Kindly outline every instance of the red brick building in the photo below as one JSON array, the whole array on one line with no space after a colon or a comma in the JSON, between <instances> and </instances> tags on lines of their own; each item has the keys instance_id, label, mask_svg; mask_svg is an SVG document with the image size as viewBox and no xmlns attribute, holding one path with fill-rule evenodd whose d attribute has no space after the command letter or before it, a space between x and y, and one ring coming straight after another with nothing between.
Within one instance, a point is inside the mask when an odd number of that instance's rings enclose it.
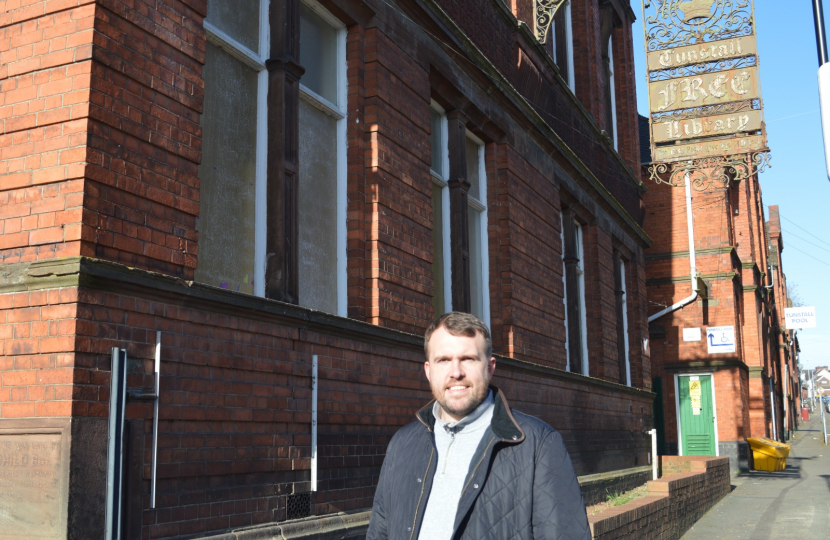
<instances>
[{"instance_id":1,"label":"red brick building","mask_svg":"<svg viewBox=\"0 0 830 540\"><path fill-rule=\"evenodd\" d=\"M784 243L778 205L768 206L768 219L766 226L769 244L769 266L773 307L771 313L770 324L778 341L777 345L778 355L772 357L776 362L777 383L775 388L777 404L780 408L776 413L781 423L777 425L781 431L778 435L780 440L787 440L797 428L800 418L801 401L799 376L800 372L799 351L797 329L787 329L784 314L785 308L793 307L787 293L786 277L784 273L782 256Z\"/></svg>"},{"instance_id":2,"label":"red brick building","mask_svg":"<svg viewBox=\"0 0 830 540\"><path fill-rule=\"evenodd\" d=\"M787 307L786 279L782 267L783 242L777 206L771 206L767 223L757 174L743 181L717 182L700 191L661 184L650 186L645 198L647 210L644 227L655 243L646 252L647 289L651 314L649 318L653 385L657 394L656 421L663 449L667 454L729 456L733 473L748 466L746 437L767 437L783 441L794 431L799 410L797 348L794 332L785 329L783 308Z\"/></svg>"},{"instance_id":3,"label":"red brick building","mask_svg":"<svg viewBox=\"0 0 830 540\"><path fill-rule=\"evenodd\" d=\"M122 527L124 538L208 537L238 528L236 539L297 529L292 519L310 516L306 538L329 531L358 535L365 526L386 444L430 396L422 370L422 332L436 315L451 309L472 311L490 323L498 358L496 381L519 410L539 416L562 432L579 475L641 468L649 463L653 376L647 346L643 211L631 33L635 15L623 1L577 1L562 8L541 43L532 0L127 0L1 0L0 5L0 426L0 478L7 524L24 536L104 538L107 527ZM113 347L127 352L127 398L122 470L114 470L108 443ZM161 361L157 437L153 439L153 366L156 353ZM311 410L317 410L315 442Z\"/></svg>"}]
</instances>

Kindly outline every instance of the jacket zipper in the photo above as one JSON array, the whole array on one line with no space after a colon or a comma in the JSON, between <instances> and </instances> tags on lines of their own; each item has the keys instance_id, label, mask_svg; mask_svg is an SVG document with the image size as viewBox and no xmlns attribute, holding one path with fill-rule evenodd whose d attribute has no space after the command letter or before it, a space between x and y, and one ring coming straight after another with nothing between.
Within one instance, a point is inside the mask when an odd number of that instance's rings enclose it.
<instances>
[{"instance_id":1,"label":"jacket zipper","mask_svg":"<svg viewBox=\"0 0 830 540\"><path fill-rule=\"evenodd\" d=\"M445 474L450 457L451 453L451 449L454 443L456 434L454 430L449 430L451 441L447 448L447 454L445 458L445 465L441 474L443 475Z\"/></svg>"},{"instance_id":2,"label":"jacket zipper","mask_svg":"<svg viewBox=\"0 0 830 540\"><path fill-rule=\"evenodd\" d=\"M410 540L412 540L415 531L418 514L426 483L427 474L429 471L435 450L433 446L430 456L425 473L423 477L421 490L415 512L411 529Z\"/></svg>"}]
</instances>

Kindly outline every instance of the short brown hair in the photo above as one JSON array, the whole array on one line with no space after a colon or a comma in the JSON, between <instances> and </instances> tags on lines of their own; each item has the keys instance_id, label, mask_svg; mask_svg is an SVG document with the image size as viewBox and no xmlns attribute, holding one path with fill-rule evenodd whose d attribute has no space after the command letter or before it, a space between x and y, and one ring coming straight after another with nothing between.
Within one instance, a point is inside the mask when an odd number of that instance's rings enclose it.
<instances>
[{"instance_id":1,"label":"short brown hair","mask_svg":"<svg viewBox=\"0 0 830 540\"><path fill-rule=\"evenodd\" d=\"M492 342L489 330L486 324L480 319L472 314L454 311L445 314L436 319L426 330L424 338L424 346L425 354L428 360L428 345L434 331L443 327L450 335L458 336L475 337L476 333L480 333L484 337L485 343L485 352L488 359L492 356Z\"/></svg>"}]
</instances>

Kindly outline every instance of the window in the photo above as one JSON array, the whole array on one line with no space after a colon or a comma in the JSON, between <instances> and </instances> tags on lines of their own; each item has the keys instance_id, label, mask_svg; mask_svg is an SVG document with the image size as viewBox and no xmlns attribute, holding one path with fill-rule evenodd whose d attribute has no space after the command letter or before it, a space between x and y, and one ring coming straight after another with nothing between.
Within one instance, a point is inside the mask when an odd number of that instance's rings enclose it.
<instances>
[{"instance_id":1,"label":"window","mask_svg":"<svg viewBox=\"0 0 830 540\"><path fill-rule=\"evenodd\" d=\"M300 63L306 70L300 81L299 124L299 160L300 166L298 200L299 259L298 263L299 303L304 306L345 316L347 312L346 259L346 101L345 26L318 4L302 4L300 16Z\"/></svg>"},{"instance_id":2,"label":"window","mask_svg":"<svg viewBox=\"0 0 830 540\"><path fill-rule=\"evenodd\" d=\"M614 73L613 46L613 35L616 28L620 27L621 23L620 19L617 15L612 4L605 4L600 11L601 28L600 29L603 72L602 70L603 97L605 105L604 128L615 149L618 148L617 140L616 113L616 103Z\"/></svg>"},{"instance_id":3,"label":"window","mask_svg":"<svg viewBox=\"0 0 830 540\"><path fill-rule=\"evenodd\" d=\"M489 279L486 189L485 148L483 143L468 131L466 141L467 179L470 185L468 193L468 221L470 276L471 313L483 320L489 327Z\"/></svg>"},{"instance_id":4,"label":"window","mask_svg":"<svg viewBox=\"0 0 830 540\"><path fill-rule=\"evenodd\" d=\"M268 2L264 0L211 0L205 24L207 34L206 57L204 70L205 88L204 112L201 117L203 133L202 162L198 174L201 182L199 231L199 257L194 279L200 282L244 293L264 295L265 237L264 233L266 174L266 108L268 73L265 66L268 50Z\"/></svg>"},{"instance_id":5,"label":"window","mask_svg":"<svg viewBox=\"0 0 830 540\"><path fill-rule=\"evenodd\" d=\"M572 210L564 208L561 217L561 235L563 250L563 271L565 315L567 367L568 371L589 375L587 340L587 326L585 304L585 283L582 226L576 221Z\"/></svg>"},{"instance_id":6,"label":"window","mask_svg":"<svg viewBox=\"0 0 830 540\"><path fill-rule=\"evenodd\" d=\"M437 317L452 310L450 254L450 235L449 190L447 182L449 173L449 161L447 135L447 119L442 110L434 101L430 110L431 120L431 131L430 136L431 158L433 228L432 234L433 246L433 267L434 289L433 305L435 317Z\"/></svg>"},{"instance_id":7,"label":"window","mask_svg":"<svg viewBox=\"0 0 830 540\"><path fill-rule=\"evenodd\" d=\"M618 149L617 118L615 88L614 71L613 48L613 37L609 37L607 55L608 59L608 63L607 67L608 71L608 89L610 105L610 124L612 141L615 149Z\"/></svg>"},{"instance_id":8,"label":"window","mask_svg":"<svg viewBox=\"0 0 830 540\"><path fill-rule=\"evenodd\" d=\"M552 35L553 51L553 58L559 69L562 77L567 83L571 90L575 92L575 78L573 60L573 46L571 8L571 2L567 1L558 11L554 19L551 31Z\"/></svg>"},{"instance_id":9,"label":"window","mask_svg":"<svg viewBox=\"0 0 830 540\"><path fill-rule=\"evenodd\" d=\"M431 102L431 130L430 134L433 224L433 275L435 287L433 305L435 316L454 310L471 312L489 324L489 278L486 201L487 193L484 143L465 127L466 117L458 111L452 111L447 115L437 103Z\"/></svg>"},{"instance_id":10,"label":"window","mask_svg":"<svg viewBox=\"0 0 830 540\"><path fill-rule=\"evenodd\" d=\"M631 373L629 351L628 326L627 310L628 310L626 286L626 263L619 252L615 251L613 255L614 259L614 267L617 325L617 341L619 364L619 382L631 387Z\"/></svg>"},{"instance_id":11,"label":"window","mask_svg":"<svg viewBox=\"0 0 830 540\"><path fill-rule=\"evenodd\" d=\"M267 259L266 236L283 229L272 224L281 222L298 237L276 245L297 251L297 258L286 256L296 280L286 295L289 301L331 313L346 315L346 111L345 26L314 1L301 4L300 28L286 31L301 32L298 60L306 70L299 84L300 102L287 100L287 115L298 117L299 133L282 133L291 130L289 121L277 128L277 141L281 134L296 157L292 158L299 183L290 185L291 200L281 208L269 209L268 100L269 75L265 63L271 51L268 0L210 0L205 25L207 33L204 112L200 120L203 130L203 160L199 170L201 189L197 281L235 291L264 296Z\"/></svg>"}]
</instances>

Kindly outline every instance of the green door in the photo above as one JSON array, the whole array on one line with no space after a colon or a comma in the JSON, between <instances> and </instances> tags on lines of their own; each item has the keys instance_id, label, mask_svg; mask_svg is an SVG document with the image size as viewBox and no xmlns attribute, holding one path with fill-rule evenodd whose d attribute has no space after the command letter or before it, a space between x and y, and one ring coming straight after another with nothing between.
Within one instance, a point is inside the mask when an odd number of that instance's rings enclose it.
<instances>
[{"instance_id":1,"label":"green door","mask_svg":"<svg viewBox=\"0 0 830 540\"><path fill-rule=\"evenodd\" d=\"M683 456L695 455L716 456L715 442L714 407L712 401L712 375L695 375L693 376L678 376L678 392L680 408L681 448Z\"/></svg>"}]
</instances>

